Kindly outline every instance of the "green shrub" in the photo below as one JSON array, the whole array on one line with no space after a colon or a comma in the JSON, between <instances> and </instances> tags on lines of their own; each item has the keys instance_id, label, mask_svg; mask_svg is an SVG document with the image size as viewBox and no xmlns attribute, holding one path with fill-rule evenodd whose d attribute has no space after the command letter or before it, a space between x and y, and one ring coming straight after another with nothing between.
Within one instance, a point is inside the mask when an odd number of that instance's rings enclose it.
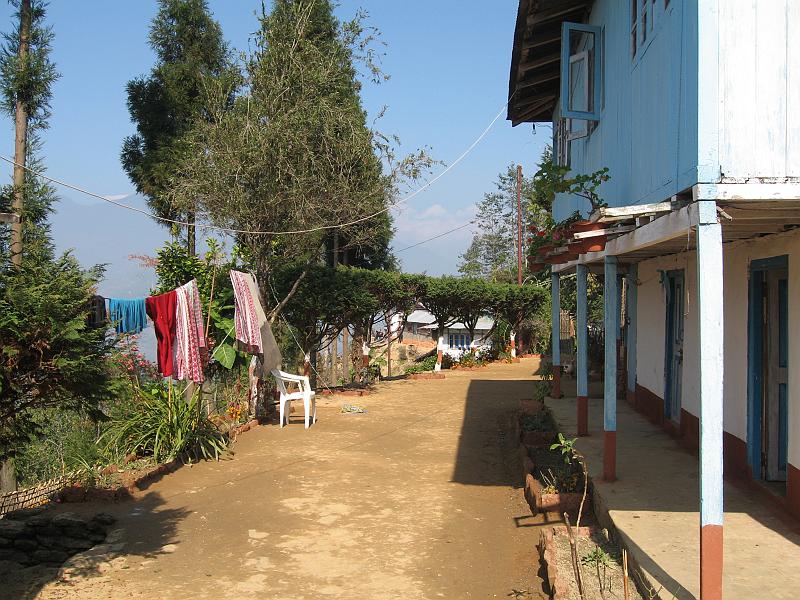
<instances>
[{"instance_id":1,"label":"green shrub","mask_svg":"<svg viewBox=\"0 0 800 600\"><path fill-rule=\"evenodd\" d=\"M526 432L533 431L548 432L555 431L556 428L554 420L552 416L548 410L542 410L534 414L526 414L522 416L521 425L522 430Z\"/></svg>"},{"instance_id":2,"label":"green shrub","mask_svg":"<svg viewBox=\"0 0 800 600\"><path fill-rule=\"evenodd\" d=\"M100 425L88 416L74 411L55 408L35 410L32 419L37 425L39 434L23 445L16 457L16 467L19 487L26 487L62 475L63 473L95 465L103 462L101 450L96 444Z\"/></svg>"},{"instance_id":3,"label":"green shrub","mask_svg":"<svg viewBox=\"0 0 800 600\"><path fill-rule=\"evenodd\" d=\"M405 368L405 374L421 373L431 371L435 368L437 357L436 355L432 355L410 365Z\"/></svg>"},{"instance_id":4,"label":"green shrub","mask_svg":"<svg viewBox=\"0 0 800 600\"><path fill-rule=\"evenodd\" d=\"M158 463L185 454L194 459L217 459L228 449L228 438L208 419L199 402L199 393L194 393L187 403L179 391L168 388L161 383L150 387L139 389L139 399L132 407L113 417L110 426L101 437L107 448L139 455L152 455Z\"/></svg>"}]
</instances>

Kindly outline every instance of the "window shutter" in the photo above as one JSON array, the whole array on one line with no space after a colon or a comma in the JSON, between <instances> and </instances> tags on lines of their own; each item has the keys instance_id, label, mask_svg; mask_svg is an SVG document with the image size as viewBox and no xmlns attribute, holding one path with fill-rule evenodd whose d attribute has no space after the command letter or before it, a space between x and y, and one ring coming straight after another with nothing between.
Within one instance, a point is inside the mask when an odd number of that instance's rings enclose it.
<instances>
[{"instance_id":1,"label":"window shutter","mask_svg":"<svg viewBox=\"0 0 800 600\"><path fill-rule=\"evenodd\" d=\"M565 22L562 26L561 70L561 113L564 118L592 121L600 120L601 98L602 49L601 42L601 27L586 24Z\"/></svg>"}]
</instances>

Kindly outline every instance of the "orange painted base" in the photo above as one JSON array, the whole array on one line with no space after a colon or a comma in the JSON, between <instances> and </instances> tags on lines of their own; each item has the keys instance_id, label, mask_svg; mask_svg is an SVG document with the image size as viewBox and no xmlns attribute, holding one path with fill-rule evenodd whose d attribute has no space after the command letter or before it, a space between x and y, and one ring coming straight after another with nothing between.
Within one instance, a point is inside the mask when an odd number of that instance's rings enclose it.
<instances>
[{"instance_id":1,"label":"orange painted base","mask_svg":"<svg viewBox=\"0 0 800 600\"><path fill-rule=\"evenodd\" d=\"M304 376L309 377L311 376L311 363L309 362L304 362L304 368L303 366Z\"/></svg>"},{"instance_id":2,"label":"orange painted base","mask_svg":"<svg viewBox=\"0 0 800 600\"><path fill-rule=\"evenodd\" d=\"M561 385L561 366L555 365L553 367L553 376L551 392L551 397L556 398L562 398Z\"/></svg>"},{"instance_id":3,"label":"orange painted base","mask_svg":"<svg viewBox=\"0 0 800 600\"><path fill-rule=\"evenodd\" d=\"M607 482L612 482L616 481L616 431L604 431L603 444L603 479Z\"/></svg>"},{"instance_id":4,"label":"orange painted base","mask_svg":"<svg viewBox=\"0 0 800 600\"><path fill-rule=\"evenodd\" d=\"M706 525L701 528L701 540L700 545L701 561L701 590L700 597L704 600L722 600L723 566L723 527L719 525Z\"/></svg>"},{"instance_id":5,"label":"orange painted base","mask_svg":"<svg viewBox=\"0 0 800 600\"><path fill-rule=\"evenodd\" d=\"M577 432L578 436L589 436L588 427L588 398L585 396L578 396L577 401Z\"/></svg>"}]
</instances>

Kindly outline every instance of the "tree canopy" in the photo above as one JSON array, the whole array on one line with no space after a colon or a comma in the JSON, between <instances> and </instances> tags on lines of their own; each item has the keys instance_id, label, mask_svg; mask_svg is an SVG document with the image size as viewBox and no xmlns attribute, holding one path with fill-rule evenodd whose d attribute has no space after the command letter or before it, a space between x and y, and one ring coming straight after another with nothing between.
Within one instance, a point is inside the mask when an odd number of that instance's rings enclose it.
<instances>
[{"instance_id":1,"label":"tree canopy","mask_svg":"<svg viewBox=\"0 0 800 600\"><path fill-rule=\"evenodd\" d=\"M200 121L207 118L205 89L215 83L233 86L236 79L220 26L211 16L206 0L159 0L159 9L150 28L149 42L158 59L149 76L136 78L127 83L127 104L137 132L124 140L121 157L123 167L139 193L143 194L154 213L162 218L194 220L194 208L187 202L181 210L167 195L176 162L191 149L184 144L183 136ZM194 253L194 228L190 227L187 233L187 241L190 253Z\"/></svg>"}]
</instances>

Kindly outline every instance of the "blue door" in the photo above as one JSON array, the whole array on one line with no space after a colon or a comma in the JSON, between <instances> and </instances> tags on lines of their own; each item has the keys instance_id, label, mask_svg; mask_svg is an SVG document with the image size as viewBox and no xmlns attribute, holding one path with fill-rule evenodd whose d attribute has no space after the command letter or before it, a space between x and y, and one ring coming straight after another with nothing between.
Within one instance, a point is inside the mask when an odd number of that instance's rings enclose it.
<instances>
[{"instance_id":1,"label":"blue door","mask_svg":"<svg viewBox=\"0 0 800 600\"><path fill-rule=\"evenodd\" d=\"M788 442L788 263L786 255L772 258L753 261L751 267L749 290L748 341L748 439L749 461L754 477L770 481L786 482Z\"/></svg>"},{"instance_id":2,"label":"blue door","mask_svg":"<svg viewBox=\"0 0 800 600\"><path fill-rule=\"evenodd\" d=\"M682 372L684 329L685 286L683 269L667 272L666 288L667 296L665 367L665 399L664 413L666 418L676 424L680 423L681 410Z\"/></svg>"}]
</instances>

